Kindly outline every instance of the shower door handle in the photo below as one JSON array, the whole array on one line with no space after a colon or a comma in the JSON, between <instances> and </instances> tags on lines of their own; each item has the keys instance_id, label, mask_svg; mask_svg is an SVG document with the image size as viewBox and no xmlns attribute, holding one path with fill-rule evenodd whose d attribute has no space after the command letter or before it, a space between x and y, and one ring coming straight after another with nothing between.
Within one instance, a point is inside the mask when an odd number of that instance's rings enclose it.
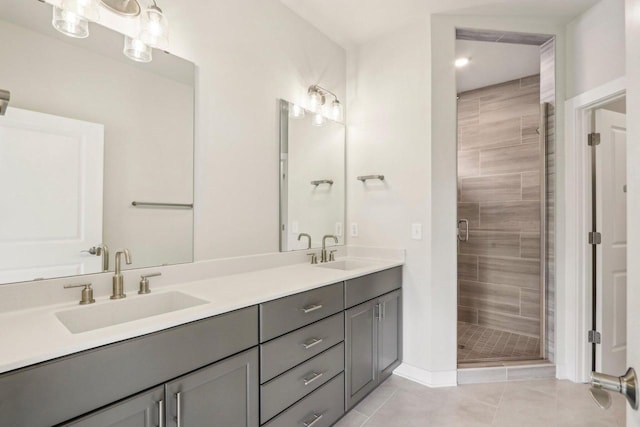
<instances>
[{"instance_id":1,"label":"shower door handle","mask_svg":"<svg viewBox=\"0 0 640 427\"><path fill-rule=\"evenodd\" d=\"M464 242L468 241L469 239L469 221L466 219L460 219L458 221L457 236L459 241ZM464 224L464 228L462 227Z\"/></svg>"}]
</instances>

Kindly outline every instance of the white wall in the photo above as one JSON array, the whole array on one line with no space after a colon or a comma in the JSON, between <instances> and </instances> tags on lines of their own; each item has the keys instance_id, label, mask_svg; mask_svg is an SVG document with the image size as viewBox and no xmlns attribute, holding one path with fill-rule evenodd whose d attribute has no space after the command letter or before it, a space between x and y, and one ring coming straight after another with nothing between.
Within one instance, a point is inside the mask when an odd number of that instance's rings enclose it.
<instances>
[{"instance_id":1,"label":"white wall","mask_svg":"<svg viewBox=\"0 0 640 427\"><path fill-rule=\"evenodd\" d=\"M567 80L566 95L567 99L621 77L625 75L625 53L624 0L602 0L568 24L566 32L567 38L566 48L567 56Z\"/></svg>"},{"instance_id":2,"label":"white wall","mask_svg":"<svg viewBox=\"0 0 640 427\"><path fill-rule=\"evenodd\" d=\"M178 2L165 2L161 5L170 18L171 30L171 52L196 62L198 71L195 183L195 258L199 260L278 251L279 186L278 97L300 104L310 84L318 83L334 92L344 100L345 86L346 54L344 50L292 12L278 0L239 0L229 1L190 0Z\"/></svg>"},{"instance_id":3,"label":"white wall","mask_svg":"<svg viewBox=\"0 0 640 427\"><path fill-rule=\"evenodd\" d=\"M627 218L638 218L640 214L640 170L637 166L640 161L640 146L637 142L640 137L640 80L640 30L640 0L626 0L626 56L627 90L627 130L628 134L627 157L628 184L627 205ZM640 266L637 261L640 257L640 226L636 220L628 222L628 231L629 241L627 256L628 263L627 300L627 335L628 339L627 356L627 365L635 367L637 372L640 368L640 303ZM640 426L640 411L634 411L627 407L627 426Z\"/></svg>"},{"instance_id":4,"label":"white wall","mask_svg":"<svg viewBox=\"0 0 640 427\"><path fill-rule=\"evenodd\" d=\"M429 141L430 91L429 24L426 20L381 39L368 43L349 52L348 81L348 127L347 225L355 221L359 226L359 238L349 237L349 245L406 248L406 266L404 270L404 362L423 369L429 369L434 348L430 332L432 325L429 268L431 236L429 230L430 146ZM423 223L424 236L422 241L411 240L411 223ZM385 182L368 181L366 185L355 179L357 175L384 174Z\"/></svg>"}]
</instances>

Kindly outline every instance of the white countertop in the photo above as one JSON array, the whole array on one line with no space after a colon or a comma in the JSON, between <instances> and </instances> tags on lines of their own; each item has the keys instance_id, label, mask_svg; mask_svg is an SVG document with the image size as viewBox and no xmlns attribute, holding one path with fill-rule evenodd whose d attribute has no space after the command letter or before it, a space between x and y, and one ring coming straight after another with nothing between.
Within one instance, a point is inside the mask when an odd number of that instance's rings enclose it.
<instances>
[{"instance_id":1,"label":"white countertop","mask_svg":"<svg viewBox=\"0 0 640 427\"><path fill-rule=\"evenodd\" d=\"M0 344L0 373L6 372L100 346L132 338L272 300L379 271L402 265L402 261L366 259L366 267L346 271L307 264L299 264L213 278L164 287L154 293L178 291L210 302L181 310L77 334L73 334L56 318L55 313L77 307L77 303L64 303L4 313L0 313ZM122 301L113 301L106 297L96 298L95 306L106 304L117 304ZM130 292L126 301L148 297Z\"/></svg>"}]
</instances>

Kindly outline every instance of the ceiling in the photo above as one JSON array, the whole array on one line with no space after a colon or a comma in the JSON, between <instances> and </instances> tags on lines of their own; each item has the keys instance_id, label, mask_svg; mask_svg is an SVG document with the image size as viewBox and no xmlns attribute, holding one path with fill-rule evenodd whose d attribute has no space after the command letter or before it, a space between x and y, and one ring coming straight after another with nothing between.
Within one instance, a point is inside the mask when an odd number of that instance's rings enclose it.
<instances>
[{"instance_id":1,"label":"ceiling","mask_svg":"<svg viewBox=\"0 0 640 427\"><path fill-rule=\"evenodd\" d=\"M509 81L528 76L540 74L540 47L533 45L502 43L478 41L456 40L456 58L465 57L470 59L469 65L456 69L457 89L458 93Z\"/></svg>"},{"instance_id":2,"label":"ceiling","mask_svg":"<svg viewBox=\"0 0 640 427\"><path fill-rule=\"evenodd\" d=\"M489 15L510 16L519 15L548 17L551 21L561 23L568 22L594 4L599 0L280 0L284 4L336 42L346 48L363 43L432 14Z\"/></svg>"}]
</instances>

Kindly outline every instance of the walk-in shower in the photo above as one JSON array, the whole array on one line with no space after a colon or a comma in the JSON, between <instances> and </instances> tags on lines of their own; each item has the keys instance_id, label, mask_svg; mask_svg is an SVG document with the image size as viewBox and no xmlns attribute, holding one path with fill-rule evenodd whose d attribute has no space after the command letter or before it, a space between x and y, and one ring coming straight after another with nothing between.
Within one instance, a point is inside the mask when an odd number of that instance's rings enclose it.
<instances>
[{"instance_id":1,"label":"walk-in shower","mask_svg":"<svg viewBox=\"0 0 640 427\"><path fill-rule=\"evenodd\" d=\"M528 51L538 55L538 67L532 74L464 91L458 97L458 363L553 359L553 222L553 203L555 183L553 168L554 140L554 117L553 40L543 36L534 39L507 33L480 32L483 40L514 44L526 41ZM478 40L478 32L458 30L458 38L464 40ZM504 58L512 62L518 58Z\"/></svg>"}]
</instances>

